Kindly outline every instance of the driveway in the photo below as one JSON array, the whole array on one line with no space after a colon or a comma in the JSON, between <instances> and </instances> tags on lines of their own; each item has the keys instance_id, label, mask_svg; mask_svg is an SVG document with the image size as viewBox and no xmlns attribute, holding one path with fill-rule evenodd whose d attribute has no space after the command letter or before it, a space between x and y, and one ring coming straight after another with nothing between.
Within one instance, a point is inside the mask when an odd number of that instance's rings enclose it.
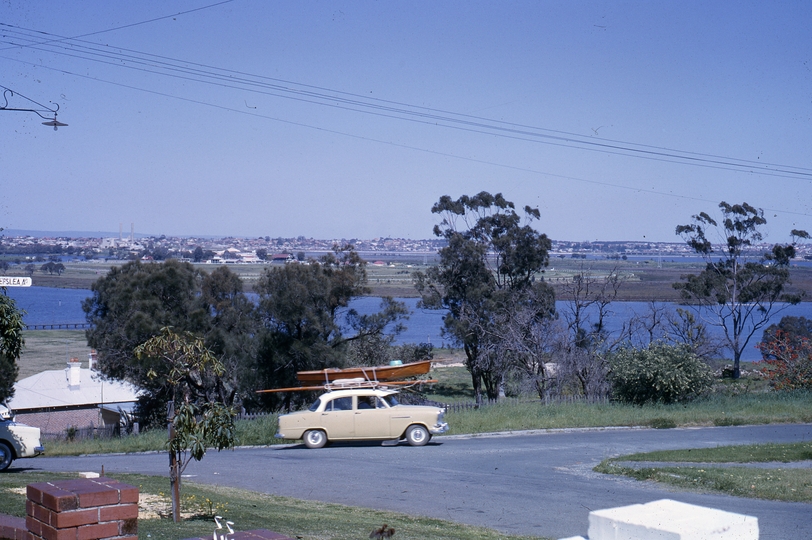
<instances>
[{"instance_id":1,"label":"driveway","mask_svg":"<svg viewBox=\"0 0 812 540\"><path fill-rule=\"evenodd\" d=\"M384 446L377 444L335 444L319 450L308 450L302 445L280 446L208 453L200 463L191 463L186 471L191 481L237 487L265 493L409 513L493 528L507 533L557 537L587 534L589 511L667 498L758 517L762 540L784 540L792 538L812 538L812 504L786 503L677 491L656 484L594 473L591 469L606 457L659 449L692 448L770 442L812 441L812 424L706 428L563 430L471 437L436 437L426 447ZM103 465L106 473L168 474L168 459L166 453L55 458L44 457L15 462L13 466L52 471L100 471Z\"/></svg>"}]
</instances>

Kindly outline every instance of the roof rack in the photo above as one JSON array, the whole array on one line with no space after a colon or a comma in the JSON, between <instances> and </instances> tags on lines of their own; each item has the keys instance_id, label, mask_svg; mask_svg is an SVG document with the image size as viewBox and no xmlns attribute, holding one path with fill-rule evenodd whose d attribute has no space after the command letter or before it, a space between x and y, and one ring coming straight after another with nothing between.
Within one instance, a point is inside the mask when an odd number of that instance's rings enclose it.
<instances>
[{"instance_id":1,"label":"roof rack","mask_svg":"<svg viewBox=\"0 0 812 540\"><path fill-rule=\"evenodd\" d=\"M312 391L323 390L330 391L356 389L388 389L393 386L408 388L425 383L429 384L438 383L437 379L422 379L407 381L388 381L384 383L366 380L362 378L357 378L353 379L339 379L327 384L315 386L307 386L284 388L259 390L255 393L272 393L302 391Z\"/></svg>"}]
</instances>

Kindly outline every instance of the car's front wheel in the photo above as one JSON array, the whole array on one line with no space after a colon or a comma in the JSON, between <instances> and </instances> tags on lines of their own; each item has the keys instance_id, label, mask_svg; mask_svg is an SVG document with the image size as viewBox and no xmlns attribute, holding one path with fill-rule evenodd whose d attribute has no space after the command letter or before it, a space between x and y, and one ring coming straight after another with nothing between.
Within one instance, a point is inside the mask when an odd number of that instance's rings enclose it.
<instances>
[{"instance_id":1,"label":"car's front wheel","mask_svg":"<svg viewBox=\"0 0 812 540\"><path fill-rule=\"evenodd\" d=\"M425 427L421 425L411 425L406 432L406 439L409 444L413 446L422 446L428 443L430 435Z\"/></svg>"},{"instance_id":2,"label":"car's front wheel","mask_svg":"<svg viewBox=\"0 0 812 540\"><path fill-rule=\"evenodd\" d=\"M324 447L327 442L327 438L325 432L320 430L308 430L304 435L304 443L308 448L315 449Z\"/></svg>"},{"instance_id":3,"label":"car's front wheel","mask_svg":"<svg viewBox=\"0 0 812 540\"><path fill-rule=\"evenodd\" d=\"M4 442L0 442L0 471L5 471L11 464L13 460L13 453L10 447Z\"/></svg>"}]
</instances>

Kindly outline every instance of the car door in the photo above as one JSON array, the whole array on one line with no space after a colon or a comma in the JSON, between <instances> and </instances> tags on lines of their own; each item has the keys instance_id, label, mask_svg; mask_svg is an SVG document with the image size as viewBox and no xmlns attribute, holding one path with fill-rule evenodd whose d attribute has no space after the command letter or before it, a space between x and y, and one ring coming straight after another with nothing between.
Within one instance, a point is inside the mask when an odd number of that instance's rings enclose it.
<instances>
[{"instance_id":1,"label":"car door","mask_svg":"<svg viewBox=\"0 0 812 540\"><path fill-rule=\"evenodd\" d=\"M391 437L389 417L389 411L385 403L377 397L373 395L371 396L357 396L354 413L355 425L355 437L360 439L364 438L369 439L386 439Z\"/></svg>"},{"instance_id":2,"label":"car door","mask_svg":"<svg viewBox=\"0 0 812 540\"><path fill-rule=\"evenodd\" d=\"M326 404L324 409L321 414L320 423L325 430L329 439L346 439L354 437L354 421L353 398L350 396L332 398Z\"/></svg>"}]
</instances>

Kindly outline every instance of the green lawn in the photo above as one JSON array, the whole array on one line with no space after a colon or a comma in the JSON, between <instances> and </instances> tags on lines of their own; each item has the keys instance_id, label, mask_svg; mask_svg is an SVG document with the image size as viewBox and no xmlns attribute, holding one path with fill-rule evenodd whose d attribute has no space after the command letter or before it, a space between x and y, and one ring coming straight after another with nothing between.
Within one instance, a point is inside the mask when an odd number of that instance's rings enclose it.
<instances>
[{"instance_id":1,"label":"green lawn","mask_svg":"<svg viewBox=\"0 0 812 540\"><path fill-rule=\"evenodd\" d=\"M327 539L351 539L368 538L371 532L385 524L395 529L397 539L405 539L516 540L529 537L503 535L493 530L446 521L355 507L322 503L268 495L236 489L185 482L182 487L182 503L183 521L177 525L170 519L169 478L134 475L112 475L118 480L138 487L141 498L138 531L139 538L175 540L179 538L211 537L214 527L213 517L218 514L233 522L236 530L269 529L292 537L306 540ZM29 483L71 478L64 474L22 472L0 475L0 513L25 516L25 486Z\"/></svg>"},{"instance_id":2,"label":"green lawn","mask_svg":"<svg viewBox=\"0 0 812 540\"><path fill-rule=\"evenodd\" d=\"M812 502L812 468L783 468L780 464L812 460L812 441L796 443L729 446L712 448L649 452L617 457L605 460L594 469L598 472L621 475L645 481L656 481L685 489L729 494L736 496L794 502ZM778 462L774 468L763 468L740 466L736 464ZM647 466L640 468L629 466L623 462L646 462ZM661 468L648 462L664 462ZM725 466L708 466L712 463ZM674 462L686 465L675 466Z\"/></svg>"}]
</instances>

